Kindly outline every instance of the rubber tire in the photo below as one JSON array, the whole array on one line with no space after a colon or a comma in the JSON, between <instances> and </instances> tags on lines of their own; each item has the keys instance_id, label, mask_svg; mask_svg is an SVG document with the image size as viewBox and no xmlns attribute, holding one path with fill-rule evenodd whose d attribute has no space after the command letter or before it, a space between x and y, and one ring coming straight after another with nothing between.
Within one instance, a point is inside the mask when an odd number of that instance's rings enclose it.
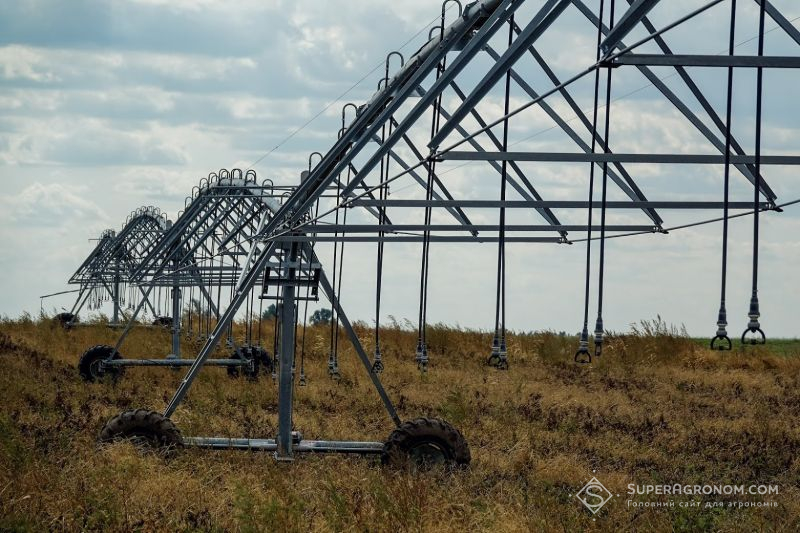
<instances>
[{"instance_id":1,"label":"rubber tire","mask_svg":"<svg viewBox=\"0 0 800 533\"><path fill-rule=\"evenodd\" d=\"M228 376L232 378L238 378L241 374L249 380L254 381L258 379L259 369L261 361L258 357L254 357L258 354L255 349L248 346L242 346L232 352L231 359L236 359L240 360L247 359L254 361L251 369L249 365L247 366L236 367L232 366L227 367Z\"/></svg>"},{"instance_id":2,"label":"rubber tire","mask_svg":"<svg viewBox=\"0 0 800 533\"><path fill-rule=\"evenodd\" d=\"M167 316L161 316L155 318L152 323L153 326L158 326L166 328L172 328L173 324L172 318Z\"/></svg>"},{"instance_id":3,"label":"rubber tire","mask_svg":"<svg viewBox=\"0 0 800 533\"><path fill-rule=\"evenodd\" d=\"M124 368L120 367L116 367L101 374L97 374L95 365L98 361L111 358L118 359L122 358L120 353L114 351L114 347L106 345L96 345L87 350L81 357L78 364L79 375L87 382L94 382L102 378L106 375L110 375L116 380L123 374Z\"/></svg>"},{"instance_id":4,"label":"rubber tire","mask_svg":"<svg viewBox=\"0 0 800 533\"><path fill-rule=\"evenodd\" d=\"M77 317L71 313L67 312L63 312L55 315L54 320L59 323L62 328L66 329L70 329L71 325L77 322Z\"/></svg>"},{"instance_id":5,"label":"rubber tire","mask_svg":"<svg viewBox=\"0 0 800 533\"><path fill-rule=\"evenodd\" d=\"M402 466L410 463L423 468L430 466L423 463L417 463L412 456L413 450L422 445L431 444L437 447L444 455L444 464L445 468L465 467L469 465L471 458L469 447L461 432L449 423L437 418L419 418L405 422L392 432L384 445L381 458L383 464L388 465Z\"/></svg>"},{"instance_id":6,"label":"rubber tire","mask_svg":"<svg viewBox=\"0 0 800 533\"><path fill-rule=\"evenodd\" d=\"M259 361L260 370L258 371L271 374L273 370L274 365L274 361L272 356L268 351L261 347L256 346L251 348L253 357Z\"/></svg>"},{"instance_id":7,"label":"rubber tire","mask_svg":"<svg viewBox=\"0 0 800 533\"><path fill-rule=\"evenodd\" d=\"M99 441L105 443L127 440L133 441L137 446L144 446L152 448L171 449L182 447L182 437L180 432L171 420L158 412L142 409L136 409L123 412L109 420L100 432Z\"/></svg>"}]
</instances>

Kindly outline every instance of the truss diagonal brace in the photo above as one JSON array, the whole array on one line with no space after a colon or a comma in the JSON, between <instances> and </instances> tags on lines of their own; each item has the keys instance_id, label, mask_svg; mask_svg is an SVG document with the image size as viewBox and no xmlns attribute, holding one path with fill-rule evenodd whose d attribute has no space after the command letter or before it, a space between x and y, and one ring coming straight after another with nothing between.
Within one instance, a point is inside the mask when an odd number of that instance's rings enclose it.
<instances>
[{"instance_id":1,"label":"truss diagonal brace","mask_svg":"<svg viewBox=\"0 0 800 533\"><path fill-rule=\"evenodd\" d=\"M538 104L556 123L584 152L591 153L591 148L545 100L540 100ZM647 199L641 191L637 187L633 188L611 168L608 168L608 175L614 182L627 196L633 200L645 200ZM523 90L534 99L538 99L540 95L512 68L510 71L512 77ZM661 225L663 221L657 213L653 210L645 210L645 214L657 225ZM498 57L496 52L488 46L487 51L496 61ZM601 146L607 149L605 140L597 133ZM620 164L615 166L622 168Z\"/></svg>"},{"instance_id":2,"label":"truss diagonal brace","mask_svg":"<svg viewBox=\"0 0 800 533\"><path fill-rule=\"evenodd\" d=\"M423 187L427 186L425 180L397 154L395 150L390 149L387 154L398 163L404 170L410 174L415 181ZM463 224L470 224L471 222L463 211L456 209L447 209L454 218ZM415 157L421 160L425 159L407 135L403 135L402 138L411 150ZM436 183L441 189L446 198L452 200L453 197L440 181L438 177L434 174L433 178ZM379 146L383 146L379 136L374 135L373 139ZM435 190L432 192L434 199L442 199L442 196ZM396 126L396 121L390 117L390 122ZM423 167L429 170L427 164Z\"/></svg>"},{"instance_id":3,"label":"truss diagonal brace","mask_svg":"<svg viewBox=\"0 0 800 533\"><path fill-rule=\"evenodd\" d=\"M699 88L685 68L676 65L675 69L688 88L717 127L722 134L726 134L727 130L726 126L722 119L717 113L708 99ZM742 167L738 167L744 176L755 184L755 167L751 165L747 165ZM673 52L661 35L654 37L654 41L665 54L672 54ZM736 154L742 155L746 152L731 134L730 139L731 146ZM655 27L646 17L641 20L645 28L649 33L654 34L658 33ZM770 197L769 188L762 176L760 180L762 188L765 192L765 196ZM635 0L627 0L631 3Z\"/></svg>"},{"instance_id":4,"label":"truss diagonal brace","mask_svg":"<svg viewBox=\"0 0 800 533\"><path fill-rule=\"evenodd\" d=\"M760 5L762 1L765 2L765 10L776 23L800 46L800 31L777 9L769 2L766 0L755 0L756 3Z\"/></svg>"},{"instance_id":5,"label":"truss diagonal brace","mask_svg":"<svg viewBox=\"0 0 800 533\"><path fill-rule=\"evenodd\" d=\"M360 341L335 294L331 285L324 271L320 270L320 287L336 310L336 315L350 338L352 344L359 359L362 363L381 399L386 409L396 426L400 426L401 421L379 378L372 369L372 364L369 360ZM318 260L312 249L314 260L318 262Z\"/></svg>"},{"instance_id":6,"label":"truss diagonal brace","mask_svg":"<svg viewBox=\"0 0 800 533\"><path fill-rule=\"evenodd\" d=\"M165 410L163 415L169 418L184 398L200 370L221 339L223 331L231 322L235 314L263 271L267 263L272 256L275 248L275 242L270 242L268 246L263 250L262 254L248 273L242 280L225 312L221 315L213 331L206 341L189 370L181 382L178 389Z\"/></svg>"},{"instance_id":7,"label":"truss diagonal brace","mask_svg":"<svg viewBox=\"0 0 800 533\"><path fill-rule=\"evenodd\" d=\"M438 147L455 128L455 124L464 119L469 113L506 73L512 66L527 50L557 19L570 3L570 0L548 0L531 21L476 86L476 87L454 112L450 120L446 122L428 144L429 148L434 149Z\"/></svg>"},{"instance_id":8,"label":"truss diagonal brace","mask_svg":"<svg viewBox=\"0 0 800 533\"><path fill-rule=\"evenodd\" d=\"M506 176L506 180L520 195L529 200L543 200L541 196L516 162L511 161L509 165L516 174L520 181L527 187L527 191L515 180L509 171ZM559 225L560 221L550 209L535 209L549 223L555 225ZM502 149L502 144L495 134L489 128L486 132L488 137L498 149ZM486 122L476 109L472 109L471 113L481 127L486 127ZM463 101L466 97L454 80L450 85L459 98ZM474 137L467 140L471 146L480 151L486 151ZM468 138L468 133L459 123L455 128L464 138ZM495 161L491 161L490 164L502 177L502 166ZM442 109L441 111L442 115L446 120L450 120L450 115ZM567 238L566 232L562 232L562 237Z\"/></svg>"},{"instance_id":9,"label":"truss diagonal brace","mask_svg":"<svg viewBox=\"0 0 800 533\"><path fill-rule=\"evenodd\" d=\"M651 10L658 4L659 0L637 0L629 8L618 22L614 26L613 30L607 34L606 38L601 42L600 49L603 54L607 54L617 46L647 14Z\"/></svg>"},{"instance_id":10,"label":"truss diagonal brace","mask_svg":"<svg viewBox=\"0 0 800 533\"><path fill-rule=\"evenodd\" d=\"M385 142L385 146L393 146L423 114L455 77L480 50L480 49L508 19L522 3L503 0L485 22L477 34L473 36L459 54L426 93L409 112L403 120ZM426 73L421 71L421 66L419 72L410 78L403 87L403 100L416 90ZM385 153L385 147L375 153L362 167L363 172L369 172L377 165ZM395 98L382 113L380 118L391 116L401 104L402 100ZM446 48L438 57L432 56L426 60L426 64L430 62L431 66L447 53ZM352 183L343 193L350 194L355 189L356 184ZM373 125L376 132L378 125ZM468 8L464 14L470 13Z\"/></svg>"},{"instance_id":11,"label":"truss diagonal brace","mask_svg":"<svg viewBox=\"0 0 800 533\"><path fill-rule=\"evenodd\" d=\"M685 116L706 139L714 145L721 153L725 153L725 145L689 108L652 70L645 66L639 65L635 67ZM573 3L595 27L599 26L604 34L608 34L609 30L586 5L582 0L572 0ZM756 182L755 176L746 165L736 165L736 167L754 186ZM761 182L761 189L763 193L769 200L773 201L778 197L763 179ZM620 42L617 47L625 47L624 43ZM659 36L654 34L654 39Z\"/></svg>"}]
</instances>

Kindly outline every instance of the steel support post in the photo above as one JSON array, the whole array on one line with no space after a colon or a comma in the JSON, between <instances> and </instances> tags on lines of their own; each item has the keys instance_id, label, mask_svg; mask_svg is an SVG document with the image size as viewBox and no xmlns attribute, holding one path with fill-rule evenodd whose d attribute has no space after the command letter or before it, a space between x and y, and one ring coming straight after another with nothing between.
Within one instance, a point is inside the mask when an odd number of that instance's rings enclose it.
<instances>
[{"instance_id":1,"label":"steel support post","mask_svg":"<svg viewBox=\"0 0 800 533\"><path fill-rule=\"evenodd\" d=\"M174 283L171 291L172 305L172 351L168 356L169 359L180 359L181 355L180 347L181 319L181 290L178 283L179 275L179 266L176 261L175 267L175 271L173 275Z\"/></svg>"},{"instance_id":2,"label":"steel support post","mask_svg":"<svg viewBox=\"0 0 800 533\"><path fill-rule=\"evenodd\" d=\"M294 265L297 260L297 243L290 243L286 261L286 278L288 282L283 288L282 301L280 305L279 314L281 331L279 365L278 429L276 459L284 461L293 461L292 442L293 376L293 365L295 342L294 318L295 314L295 287L292 282L296 276L296 270Z\"/></svg>"},{"instance_id":3,"label":"steel support post","mask_svg":"<svg viewBox=\"0 0 800 533\"><path fill-rule=\"evenodd\" d=\"M119 324L120 310L120 267L119 260L117 260L114 267L113 290L112 294L113 306L113 315L112 324L116 326Z\"/></svg>"}]
</instances>

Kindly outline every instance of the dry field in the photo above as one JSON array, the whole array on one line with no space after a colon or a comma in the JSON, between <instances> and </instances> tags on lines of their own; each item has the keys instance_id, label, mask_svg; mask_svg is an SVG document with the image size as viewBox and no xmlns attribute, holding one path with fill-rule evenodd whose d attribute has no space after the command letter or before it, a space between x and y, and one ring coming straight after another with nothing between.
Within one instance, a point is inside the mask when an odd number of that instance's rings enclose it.
<instances>
[{"instance_id":1,"label":"dry field","mask_svg":"<svg viewBox=\"0 0 800 533\"><path fill-rule=\"evenodd\" d=\"M650 323L629 334L613 336L601 361L583 368L571 362L575 339L544 333L510 336L511 371L501 372L483 366L490 339L485 333L433 326L430 333L431 369L420 375L413 362L415 334L397 328L384 331L386 371L382 377L404 420L423 415L443 417L461 429L471 445L473 463L466 471L407 472L382 467L374 457L301 456L293 463L276 463L269 454L186 449L170 457L141 452L128 443L98 446L96 436L107 419L130 407L164 408L183 372L153 369L130 369L119 383L85 384L75 367L80 354L90 345L113 342L117 333L99 324L66 332L50 322L21 319L0 323L0 531L92 530L341 531L800 531L800 428L800 343L717 354L661 325ZM326 369L327 329L309 328L308 386L296 388L296 425L307 438L384 440L393 428L346 340L341 357L342 381L330 381ZM272 437L276 430L276 385L268 375L255 382L229 379L223 369L206 369L173 419L185 435ZM777 496L627 496L627 484L778 484ZM164 355L169 344L167 332L143 328L135 331L121 351L127 357ZM616 495L593 517L573 495L594 475ZM705 505L740 501L770 506L745 508ZM664 507L630 507L629 501L675 503ZM362 328L367 347L370 333Z\"/></svg>"}]
</instances>

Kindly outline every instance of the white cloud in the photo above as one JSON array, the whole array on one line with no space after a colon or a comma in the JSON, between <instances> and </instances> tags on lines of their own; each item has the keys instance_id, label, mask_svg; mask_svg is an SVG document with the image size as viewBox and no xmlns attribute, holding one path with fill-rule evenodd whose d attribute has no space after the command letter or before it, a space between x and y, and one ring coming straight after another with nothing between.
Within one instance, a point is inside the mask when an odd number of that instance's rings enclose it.
<instances>
[{"instance_id":1,"label":"white cloud","mask_svg":"<svg viewBox=\"0 0 800 533\"><path fill-rule=\"evenodd\" d=\"M89 192L84 186L70 187L60 184L51 184L33 183L16 195L0 196L0 204L4 207L0 211L6 224L11 223L23 226L48 226L54 224L63 225L82 224L89 220L94 224L107 225L110 221L108 214L89 198Z\"/></svg>"},{"instance_id":2,"label":"white cloud","mask_svg":"<svg viewBox=\"0 0 800 533\"><path fill-rule=\"evenodd\" d=\"M311 102L306 98L288 100L261 98L244 95L225 96L221 101L221 105L229 110L231 117L238 120L274 120L278 119L284 122L290 119L302 119L308 117L311 112Z\"/></svg>"},{"instance_id":3,"label":"white cloud","mask_svg":"<svg viewBox=\"0 0 800 533\"><path fill-rule=\"evenodd\" d=\"M28 80L36 82L49 83L61 80L46 64L45 55L40 51L30 47L15 45L0 48L0 71L2 71L3 78L7 80Z\"/></svg>"},{"instance_id":4,"label":"white cloud","mask_svg":"<svg viewBox=\"0 0 800 533\"><path fill-rule=\"evenodd\" d=\"M181 128L168 128L155 123L147 124L143 127L127 131L118 129L109 121L94 119L60 117L53 119L34 119L21 121L20 130L11 135L8 149L0 154L0 159L9 165L33 164L86 166L99 165L113 166L130 165L167 165L182 164L188 161L189 156L183 148L180 138L174 135Z\"/></svg>"},{"instance_id":5,"label":"white cloud","mask_svg":"<svg viewBox=\"0 0 800 533\"><path fill-rule=\"evenodd\" d=\"M0 71L6 80L28 80L53 85L57 82L70 81L77 84L83 76L109 81L122 78L129 72L149 73L175 80L190 81L216 80L230 76L251 74L259 65L253 57L216 57L158 52L43 48L19 45L0 46Z\"/></svg>"}]
</instances>

